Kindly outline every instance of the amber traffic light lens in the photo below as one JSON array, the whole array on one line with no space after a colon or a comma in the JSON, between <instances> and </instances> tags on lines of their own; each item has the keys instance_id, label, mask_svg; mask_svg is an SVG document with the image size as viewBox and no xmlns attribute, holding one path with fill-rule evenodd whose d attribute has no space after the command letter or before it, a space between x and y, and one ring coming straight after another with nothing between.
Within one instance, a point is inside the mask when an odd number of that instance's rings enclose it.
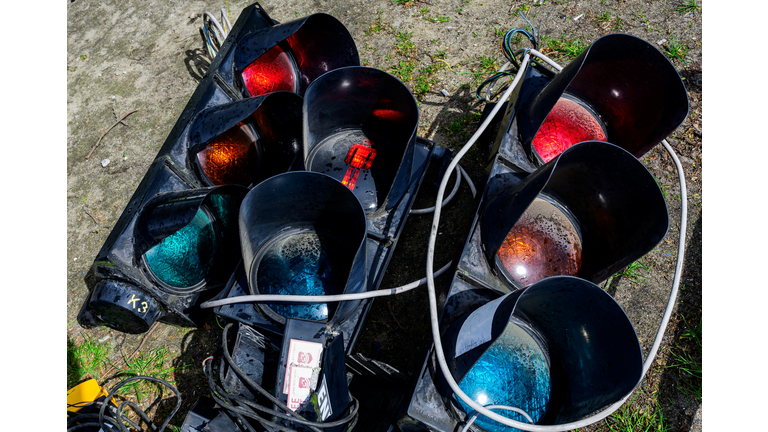
<instances>
[{"instance_id":1,"label":"amber traffic light lens","mask_svg":"<svg viewBox=\"0 0 768 432\"><path fill-rule=\"evenodd\" d=\"M242 74L245 85L252 97L258 96L281 90L287 91L296 92L296 80L293 63L289 55L283 49L276 45L258 58L247 67L245 69Z\"/></svg>"},{"instance_id":2,"label":"amber traffic light lens","mask_svg":"<svg viewBox=\"0 0 768 432\"><path fill-rule=\"evenodd\" d=\"M545 163L555 158L565 150L575 144L585 141L607 141L607 136L604 128L600 120L586 108L572 99L561 97L550 112L534 138L532 144Z\"/></svg>"},{"instance_id":3,"label":"amber traffic light lens","mask_svg":"<svg viewBox=\"0 0 768 432\"><path fill-rule=\"evenodd\" d=\"M537 197L521 217L506 237L497 254L498 263L508 277L523 288L527 287L544 278L557 275L567 275L576 276L581 268L582 256L581 236L577 227L559 206L555 205L547 199Z\"/></svg>"},{"instance_id":4,"label":"amber traffic light lens","mask_svg":"<svg viewBox=\"0 0 768 432\"><path fill-rule=\"evenodd\" d=\"M255 138L247 127L241 124L234 127L216 138L197 154L198 162L203 173L213 185L237 184L248 187L255 178L258 171L259 155Z\"/></svg>"}]
</instances>

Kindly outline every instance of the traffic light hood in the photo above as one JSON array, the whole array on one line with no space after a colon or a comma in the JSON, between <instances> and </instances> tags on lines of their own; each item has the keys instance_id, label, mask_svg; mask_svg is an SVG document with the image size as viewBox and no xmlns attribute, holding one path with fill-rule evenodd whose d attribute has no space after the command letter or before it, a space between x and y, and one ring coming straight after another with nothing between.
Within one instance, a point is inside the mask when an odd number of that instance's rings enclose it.
<instances>
[{"instance_id":1,"label":"traffic light hood","mask_svg":"<svg viewBox=\"0 0 768 432\"><path fill-rule=\"evenodd\" d=\"M367 213L392 209L400 202L410 183L419 113L417 104L408 88L394 76L374 68L362 67L338 68L318 78L307 91L304 98L304 153L306 170L324 173L341 181L355 193Z\"/></svg>"},{"instance_id":2,"label":"traffic light hood","mask_svg":"<svg viewBox=\"0 0 768 432\"><path fill-rule=\"evenodd\" d=\"M489 180L480 220L481 239L488 263L494 268L495 257L507 236L526 210L539 195L544 193L554 198L576 219L576 224L580 230L583 249L581 268L577 276L598 283L647 253L663 239L669 227L667 207L657 183L645 166L630 153L616 145L600 142L583 142L565 150L562 154L523 179L513 173L499 174Z\"/></svg>"},{"instance_id":3,"label":"traffic light hood","mask_svg":"<svg viewBox=\"0 0 768 432\"><path fill-rule=\"evenodd\" d=\"M539 412L537 424L562 424L577 420L612 404L630 393L640 380L642 373L642 353L635 330L625 313L612 297L593 283L571 276L556 276L539 281L525 290L507 294L468 312L449 327L442 339L447 363L455 380L467 395L474 398L482 392L485 403L517 406L528 405L530 415ZM439 369L437 382L444 397L452 394ZM530 345L541 351L540 365L528 352ZM505 401L504 388L512 390L520 399ZM447 397L455 409L465 411L467 407L460 408L457 396ZM533 383L543 375L549 377L537 387ZM516 344L515 339L526 339L523 345ZM495 358L487 358L489 351Z\"/></svg>"},{"instance_id":4,"label":"traffic light hood","mask_svg":"<svg viewBox=\"0 0 768 432\"><path fill-rule=\"evenodd\" d=\"M338 181L326 175L307 171L297 171L278 175L266 180L255 187L247 194L240 208L239 221L242 257L251 294L333 295L363 292L367 290L366 244L367 224L365 213L355 195ZM282 325L288 317L334 323L342 322L359 304L360 300L323 304L259 303L262 311L271 319Z\"/></svg>"},{"instance_id":5,"label":"traffic light hood","mask_svg":"<svg viewBox=\"0 0 768 432\"><path fill-rule=\"evenodd\" d=\"M199 177L206 183L213 184L212 179L223 179L230 183L238 182L243 186L249 186L271 176L291 170L303 169L303 162L300 156L302 139L301 130L301 109L303 101L297 94L285 91L281 91L253 98L248 98L205 109L191 123L189 133L189 164L197 168ZM247 147L236 155L226 154L232 146ZM243 163L243 155L251 151L252 163ZM237 136L229 135L238 128L247 128L245 132ZM225 153L219 156L215 152ZM212 151L213 155L205 154Z\"/></svg>"},{"instance_id":6,"label":"traffic light hood","mask_svg":"<svg viewBox=\"0 0 768 432\"><path fill-rule=\"evenodd\" d=\"M245 96L258 96L247 91L245 82L242 77L244 72L251 64L277 45L284 51L292 54L296 77L296 93L302 96L310 83L323 74L339 67L359 65L359 55L352 37L342 23L332 16L324 13L318 13L293 21L251 31L240 38L234 51L234 69L237 83Z\"/></svg>"},{"instance_id":7,"label":"traffic light hood","mask_svg":"<svg viewBox=\"0 0 768 432\"><path fill-rule=\"evenodd\" d=\"M651 44L634 36L616 33L600 37L557 74L548 73L540 68L532 67L526 68L517 102L517 126L521 144L529 158L541 165L544 161L532 146L533 141L547 117L564 94L568 94L579 99L595 112L607 129L607 141L620 146L639 158L677 128L687 116L689 104L685 87L676 70L667 58Z\"/></svg>"}]
</instances>

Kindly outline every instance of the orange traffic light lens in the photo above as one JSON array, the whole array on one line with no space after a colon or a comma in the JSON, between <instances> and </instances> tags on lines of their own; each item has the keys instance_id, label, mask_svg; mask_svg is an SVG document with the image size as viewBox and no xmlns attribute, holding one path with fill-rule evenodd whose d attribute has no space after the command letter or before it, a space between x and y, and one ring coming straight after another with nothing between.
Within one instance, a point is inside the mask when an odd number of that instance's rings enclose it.
<instances>
[{"instance_id":1,"label":"orange traffic light lens","mask_svg":"<svg viewBox=\"0 0 768 432\"><path fill-rule=\"evenodd\" d=\"M198 163L203 173L213 185L237 184L247 187L252 183L258 171L259 157L255 139L248 129L241 124L230 129L223 134L216 138L197 154Z\"/></svg>"},{"instance_id":2,"label":"orange traffic light lens","mask_svg":"<svg viewBox=\"0 0 768 432\"><path fill-rule=\"evenodd\" d=\"M247 67L245 69L242 74L245 85L252 97L258 96L281 90L296 92L296 81L293 63L289 55L283 49L276 45L258 58Z\"/></svg>"},{"instance_id":3,"label":"orange traffic light lens","mask_svg":"<svg viewBox=\"0 0 768 432\"><path fill-rule=\"evenodd\" d=\"M582 258L581 236L578 229L564 211L545 199L538 196L526 210L506 237L497 254L497 260L500 268L516 283L525 288L544 278L557 275L567 275L576 276L581 268Z\"/></svg>"},{"instance_id":4,"label":"orange traffic light lens","mask_svg":"<svg viewBox=\"0 0 768 432\"><path fill-rule=\"evenodd\" d=\"M561 97L550 112L534 138L532 144L545 163L556 157L569 147L580 142L593 140L606 141L607 135L599 119L583 106L577 102L568 98Z\"/></svg>"}]
</instances>

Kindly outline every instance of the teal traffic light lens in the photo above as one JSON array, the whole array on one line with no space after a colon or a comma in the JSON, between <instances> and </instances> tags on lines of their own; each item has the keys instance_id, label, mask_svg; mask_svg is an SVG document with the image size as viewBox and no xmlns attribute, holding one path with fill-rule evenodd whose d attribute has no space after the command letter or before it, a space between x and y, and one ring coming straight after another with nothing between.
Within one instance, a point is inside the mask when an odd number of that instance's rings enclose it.
<instances>
[{"instance_id":1,"label":"teal traffic light lens","mask_svg":"<svg viewBox=\"0 0 768 432\"><path fill-rule=\"evenodd\" d=\"M257 272L257 282L260 294L301 295L328 295L339 294L343 288L349 268L348 252L342 243L333 237L315 232L301 232L280 238L269 246L259 265ZM283 317L319 321L329 318L329 306L325 303L266 303L272 310Z\"/></svg>"},{"instance_id":2,"label":"teal traffic light lens","mask_svg":"<svg viewBox=\"0 0 768 432\"><path fill-rule=\"evenodd\" d=\"M203 282L212 267L217 248L216 233L211 218L202 208L197 210L196 214L190 223L166 238L146 252L143 256L148 267L154 276L162 282L174 288L186 288L195 286Z\"/></svg>"},{"instance_id":3,"label":"teal traffic light lens","mask_svg":"<svg viewBox=\"0 0 768 432\"><path fill-rule=\"evenodd\" d=\"M551 385L549 362L541 344L524 325L513 317L501 334L478 360L465 376L459 385L462 391L480 405L500 405L521 408L537 423L543 416L549 401ZM475 424L490 432L502 432L519 431L517 429L500 424L481 415L477 419ZM496 409L492 411L508 418L525 423L529 422L520 414L510 410ZM470 418L477 412L467 405L459 398L453 395Z\"/></svg>"}]
</instances>

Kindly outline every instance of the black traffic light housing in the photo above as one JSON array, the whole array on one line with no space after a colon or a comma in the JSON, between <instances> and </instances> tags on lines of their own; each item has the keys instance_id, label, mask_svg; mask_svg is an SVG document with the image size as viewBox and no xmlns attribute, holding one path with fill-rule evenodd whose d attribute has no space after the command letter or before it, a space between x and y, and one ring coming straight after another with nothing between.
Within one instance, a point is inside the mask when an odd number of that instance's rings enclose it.
<instances>
[{"instance_id":1,"label":"black traffic light housing","mask_svg":"<svg viewBox=\"0 0 768 432\"><path fill-rule=\"evenodd\" d=\"M596 285L651 250L665 236L669 224L665 200L652 176L637 158L677 128L687 114L688 102L683 84L669 61L650 44L632 36L615 34L600 38L557 75L534 61L523 73L522 80L513 92L492 151L488 183L441 312L440 329L446 359L454 379L459 383L492 345L501 340L504 328L515 323L540 345L552 374L547 404L535 421L539 424L561 424L582 418L620 400L636 386L641 375L642 356L633 327L619 306ZM402 431L453 430L475 413L449 389L433 352L429 352L405 416L397 422ZM601 140L581 139L545 160L534 145L534 140L561 97L569 100L590 116L587 129L606 136ZM482 331L471 333L472 324L464 332L464 348L457 351L462 328L475 311L494 323ZM603 325L597 346L583 343L563 329L596 328ZM571 362L584 362L577 367L597 373L586 382L575 380ZM552 245L567 245L558 255L547 252ZM532 269L542 271L539 278L529 277ZM509 411L499 414L524 421ZM593 321L603 315L612 317L598 323ZM581 353L569 351L578 348L590 347ZM467 394L479 403L477 394ZM561 131L551 128L553 136ZM620 382L616 389L610 381ZM527 388L537 387L528 381Z\"/></svg>"},{"instance_id":2,"label":"black traffic light housing","mask_svg":"<svg viewBox=\"0 0 768 432\"><path fill-rule=\"evenodd\" d=\"M281 40L293 34L302 42L309 35L325 35L305 47L319 49L321 44L345 46L340 65L357 64L357 53L348 33L338 21L326 16L295 21L289 26L277 26L258 3L244 9L210 68L199 84L139 186L102 247L85 279L90 292L78 316L78 321L85 327L105 325L124 332L139 333L146 331L156 320L183 326L197 326L201 318L197 305L217 294L237 266L238 259L228 255L240 249L236 232L239 204L249 187L275 174L303 168L301 125L302 98L294 92L280 91L251 98L238 90L233 58L246 59L250 55L247 47L260 43L257 35L266 35L272 39L292 28ZM163 281L147 260L146 253L162 242L175 243L178 230L192 230L191 222L201 218L210 220L212 226L200 228L199 234L205 236L212 230L216 250L210 259L217 263L211 274L206 274L203 282L181 287ZM227 211L211 212L213 197L228 196ZM183 256L194 259L197 255L188 244ZM341 35L342 43L330 36ZM336 63L329 62L323 67L335 67Z\"/></svg>"}]
</instances>

